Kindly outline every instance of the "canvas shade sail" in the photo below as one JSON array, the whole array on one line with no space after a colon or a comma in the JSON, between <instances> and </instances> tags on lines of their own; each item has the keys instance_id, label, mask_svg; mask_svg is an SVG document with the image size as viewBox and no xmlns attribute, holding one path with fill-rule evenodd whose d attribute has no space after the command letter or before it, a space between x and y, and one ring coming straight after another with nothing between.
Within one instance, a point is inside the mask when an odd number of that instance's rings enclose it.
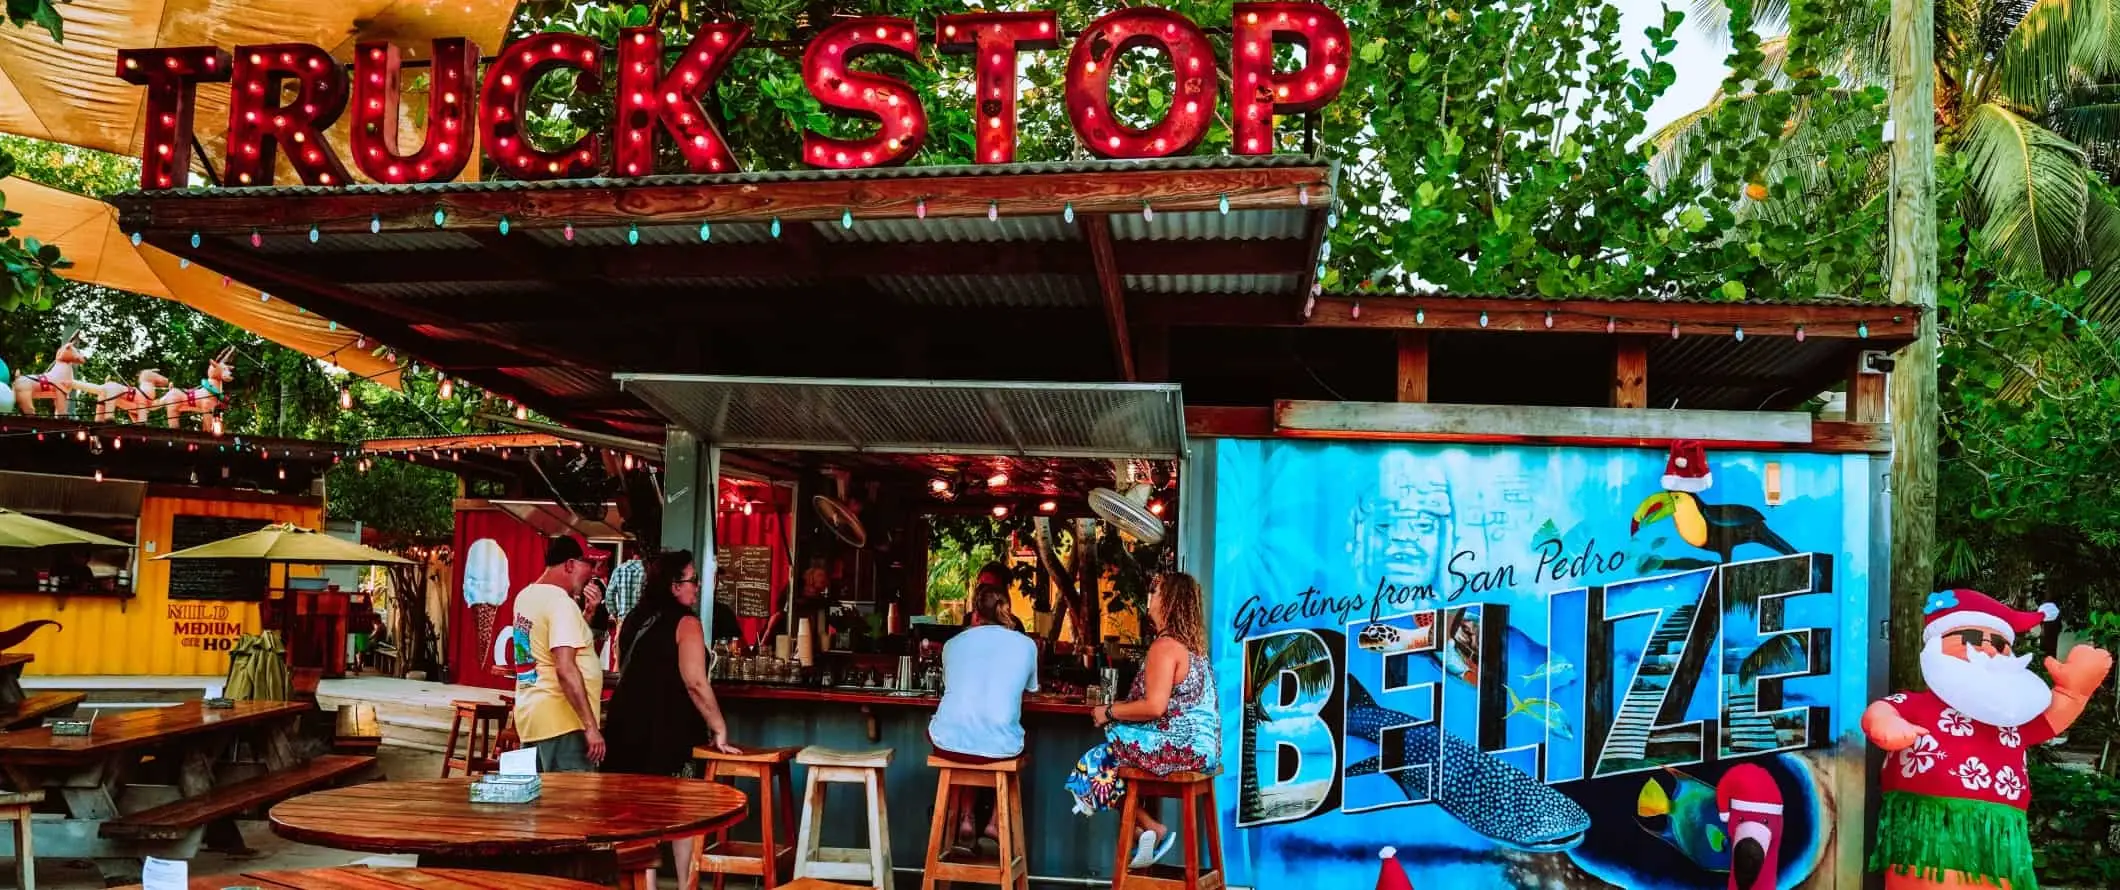
<instances>
[{"instance_id":1,"label":"canvas shade sail","mask_svg":"<svg viewBox=\"0 0 2120 890\"><path fill-rule=\"evenodd\" d=\"M161 560L247 560L306 565L410 564L410 561L383 551L289 524L275 524L252 532L159 556Z\"/></svg>"},{"instance_id":2,"label":"canvas shade sail","mask_svg":"<svg viewBox=\"0 0 2120 890\"><path fill-rule=\"evenodd\" d=\"M222 274L195 264L184 266L176 256L144 243L136 247L118 227L116 209L102 201L14 177L0 180L0 191L9 209L24 214L15 234L58 245L74 266L60 273L71 280L171 300L191 307L274 342L343 367L351 373L396 388L399 374L396 364L373 354L378 344L357 345L362 336L314 315L303 313L287 301L262 299L258 290L231 279L224 287ZM192 385L186 375L204 369L162 369L179 385Z\"/></svg>"},{"instance_id":3,"label":"canvas shade sail","mask_svg":"<svg viewBox=\"0 0 2120 890\"><path fill-rule=\"evenodd\" d=\"M64 24L64 43L55 43L41 27L0 28L0 132L54 141L136 157L140 156L145 89L117 77L119 50L208 45L229 49L241 45L299 43L319 46L346 62L360 41L385 40L398 44L406 60L427 59L432 38L462 36L474 40L485 54L498 51L517 4L513 0L94 0L76 0L56 5ZM200 85L194 121L198 145L219 171L227 119L227 83ZM418 139L425 112L424 97L408 95L401 107L407 139ZM328 135L344 159L348 117L343 117ZM283 161L279 183L296 184Z\"/></svg>"},{"instance_id":4,"label":"canvas shade sail","mask_svg":"<svg viewBox=\"0 0 2120 890\"><path fill-rule=\"evenodd\" d=\"M37 548L72 545L81 545L130 548L130 544L0 507L0 548Z\"/></svg>"}]
</instances>

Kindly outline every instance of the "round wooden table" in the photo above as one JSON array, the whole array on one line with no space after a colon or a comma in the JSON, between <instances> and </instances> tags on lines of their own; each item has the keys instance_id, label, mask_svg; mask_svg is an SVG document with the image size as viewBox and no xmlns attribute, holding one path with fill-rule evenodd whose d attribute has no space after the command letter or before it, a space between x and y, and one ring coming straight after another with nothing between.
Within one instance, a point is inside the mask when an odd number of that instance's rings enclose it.
<instances>
[{"instance_id":1,"label":"round wooden table","mask_svg":"<svg viewBox=\"0 0 2120 890\"><path fill-rule=\"evenodd\" d=\"M470 778L378 782L307 794L279 803L268 814L273 830L282 837L307 844L355 851L420 855L422 866L492 869L501 866L512 872L631 884L643 869L654 868L654 844L723 830L743 818L747 795L729 786L700 780L601 773L544 774L540 800L526 804L475 804L468 801Z\"/></svg>"},{"instance_id":2,"label":"round wooden table","mask_svg":"<svg viewBox=\"0 0 2120 890\"><path fill-rule=\"evenodd\" d=\"M254 887L258 890L604 890L596 885L574 880L491 871L446 869L376 868L351 866L293 871L267 871L193 877L188 883L189 890L222 890L232 886ZM126 890L140 890L138 884Z\"/></svg>"}]
</instances>

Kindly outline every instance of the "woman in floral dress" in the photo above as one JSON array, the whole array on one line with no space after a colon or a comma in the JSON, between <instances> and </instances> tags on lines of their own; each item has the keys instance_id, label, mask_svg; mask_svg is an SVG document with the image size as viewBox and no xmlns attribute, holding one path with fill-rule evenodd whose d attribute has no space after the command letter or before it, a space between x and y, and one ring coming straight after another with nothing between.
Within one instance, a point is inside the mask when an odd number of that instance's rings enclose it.
<instances>
[{"instance_id":1,"label":"woman in floral dress","mask_svg":"<svg viewBox=\"0 0 2120 890\"><path fill-rule=\"evenodd\" d=\"M1179 772L1212 772L1220 761L1220 722L1215 683L1207 660L1202 595L1198 582L1186 573L1167 573L1160 578L1149 596L1148 615L1158 634L1126 700L1100 707L1091 715L1107 739L1084 754L1066 783L1076 799L1076 812L1088 815L1114 808L1126 792L1117 770L1126 766L1164 777ZM1176 835L1156 817L1154 800L1143 800L1138 817L1144 829L1136 843L1132 868L1144 867L1168 854Z\"/></svg>"}]
</instances>

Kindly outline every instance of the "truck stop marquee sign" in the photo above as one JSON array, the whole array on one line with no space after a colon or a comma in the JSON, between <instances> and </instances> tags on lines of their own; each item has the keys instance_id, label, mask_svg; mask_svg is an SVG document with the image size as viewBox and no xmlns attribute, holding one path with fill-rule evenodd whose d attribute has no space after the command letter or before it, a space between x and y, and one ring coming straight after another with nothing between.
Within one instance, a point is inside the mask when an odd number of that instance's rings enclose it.
<instances>
[{"instance_id":1,"label":"truck stop marquee sign","mask_svg":"<svg viewBox=\"0 0 2120 890\"><path fill-rule=\"evenodd\" d=\"M357 45L350 75L325 49L305 44L237 46L232 53L210 46L124 50L119 55L119 76L148 90L141 187L160 190L183 185L189 169L196 84L231 82L224 184L271 186L279 152L307 186L338 186L352 182L344 162L322 136L351 105L350 150L360 175L386 184L455 180L475 152L467 133L510 178L531 180L650 175L659 139L673 139L693 174L741 169L704 101L752 31L741 22L704 25L673 60L655 27L625 28L616 47L612 169L603 169L605 134L591 133L564 147L534 145L523 125L532 86L549 71L578 68L577 94L590 99L599 89L607 48L580 34L544 34L517 41L501 51L479 75L479 47L463 37L434 40L425 134L418 149L403 154L398 139L401 67L398 47L379 41ZM1131 7L1099 18L1073 41L1065 76L1064 106L1075 135L1099 158L1154 158L1190 153L1204 139L1220 98L1221 65L1206 32L1183 15L1157 7ZM1308 2L1241 2L1234 5L1230 49L1232 151L1243 156L1272 152L1274 115L1321 109L1343 89L1352 47L1346 22L1324 5ZM845 169L904 164L917 153L927 129L922 97L900 78L851 69L860 57L881 52L915 58L920 38L911 19L877 16L837 21L810 40L801 60L806 89L830 111L876 122L875 134L852 140L804 132L803 159L814 168ZM940 15L933 36L939 51L975 54L975 162L1006 163L1015 159L1018 53L1059 49L1060 32L1054 12L1034 11ZM1114 118L1108 90L1120 54L1137 46L1159 49L1176 83L1163 120L1140 129ZM1275 44L1301 45L1304 63L1294 72L1275 71Z\"/></svg>"}]
</instances>

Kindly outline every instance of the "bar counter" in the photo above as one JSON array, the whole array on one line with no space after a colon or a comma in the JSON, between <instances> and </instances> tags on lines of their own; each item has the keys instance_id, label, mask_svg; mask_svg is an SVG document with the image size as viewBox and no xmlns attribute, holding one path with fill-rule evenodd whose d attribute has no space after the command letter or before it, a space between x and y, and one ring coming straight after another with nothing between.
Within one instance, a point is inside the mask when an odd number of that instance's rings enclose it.
<instances>
[{"instance_id":1,"label":"bar counter","mask_svg":"<svg viewBox=\"0 0 2120 890\"><path fill-rule=\"evenodd\" d=\"M896 754L883 782L888 805L893 864L902 884L917 876L924 861L935 798L937 771L925 766L931 747L925 734L939 695L858 687L819 688L719 681L714 684L735 744L741 747L817 745L854 751L891 747ZM1076 815L1064 780L1080 755L1103 738L1090 720L1091 707L1079 699L1035 694L1026 697L1023 718L1027 742L1023 795L1030 872L1034 886L1110 885L1118 817L1108 813L1092 819ZM828 785L823 843L828 846L865 846L866 819L858 786ZM795 768L795 807L800 812L804 767ZM737 836L756 838L755 808Z\"/></svg>"}]
</instances>

